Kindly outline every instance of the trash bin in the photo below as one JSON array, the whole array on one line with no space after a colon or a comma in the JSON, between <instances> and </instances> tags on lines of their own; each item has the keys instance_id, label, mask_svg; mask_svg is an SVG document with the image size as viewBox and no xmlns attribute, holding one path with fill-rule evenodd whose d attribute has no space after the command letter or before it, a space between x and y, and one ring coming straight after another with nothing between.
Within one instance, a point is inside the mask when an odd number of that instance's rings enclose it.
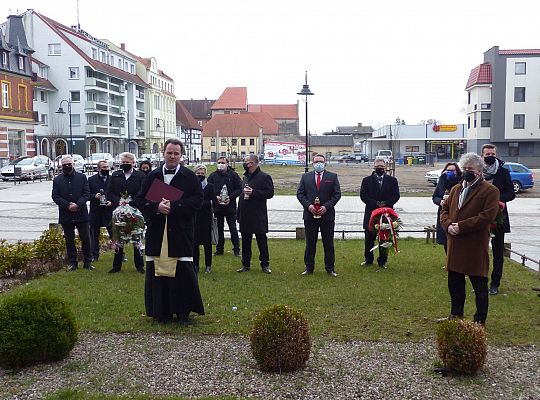
<instances>
[{"instance_id":1,"label":"trash bin","mask_svg":"<svg viewBox=\"0 0 540 400\"><path fill-rule=\"evenodd\" d=\"M417 157L413 157L412 163L416 165L417 163L418 165L418 158Z\"/></svg>"},{"instance_id":2,"label":"trash bin","mask_svg":"<svg viewBox=\"0 0 540 400\"><path fill-rule=\"evenodd\" d=\"M425 164L426 162L425 156L419 156L417 157L418 161L418 164Z\"/></svg>"},{"instance_id":3,"label":"trash bin","mask_svg":"<svg viewBox=\"0 0 540 400\"><path fill-rule=\"evenodd\" d=\"M413 163L413 157L407 157L407 163L408 165L412 165Z\"/></svg>"},{"instance_id":4,"label":"trash bin","mask_svg":"<svg viewBox=\"0 0 540 400\"><path fill-rule=\"evenodd\" d=\"M428 152L427 155L427 163L431 166L433 167L435 162L435 153L433 152Z\"/></svg>"},{"instance_id":5,"label":"trash bin","mask_svg":"<svg viewBox=\"0 0 540 400\"><path fill-rule=\"evenodd\" d=\"M404 159L402 158L398 158L398 163L399 165L403 165L404 161Z\"/></svg>"}]
</instances>

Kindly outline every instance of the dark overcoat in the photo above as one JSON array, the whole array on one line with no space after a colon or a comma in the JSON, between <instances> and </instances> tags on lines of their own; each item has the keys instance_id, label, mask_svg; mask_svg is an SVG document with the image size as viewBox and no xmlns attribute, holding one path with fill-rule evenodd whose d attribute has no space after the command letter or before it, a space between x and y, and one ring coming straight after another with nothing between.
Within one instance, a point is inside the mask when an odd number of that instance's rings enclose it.
<instances>
[{"instance_id":1,"label":"dark overcoat","mask_svg":"<svg viewBox=\"0 0 540 400\"><path fill-rule=\"evenodd\" d=\"M446 232L442 228L440 222L440 216L441 208L440 204L447 190L449 193L453 186L460 182L461 175L460 174L456 180L449 181L445 172L440 177L437 185L432 196L433 203L439 206L437 212L436 228L437 230L436 235L436 239L438 244L446 245L447 243Z\"/></svg>"},{"instance_id":2,"label":"dark overcoat","mask_svg":"<svg viewBox=\"0 0 540 400\"><path fill-rule=\"evenodd\" d=\"M211 245L211 239L212 209L215 202L214 187L211 183L208 183L203 191L203 200L200 208L196 214L194 233L194 243L197 245Z\"/></svg>"},{"instance_id":3,"label":"dark overcoat","mask_svg":"<svg viewBox=\"0 0 540 400\"><path fill-rule=\"evenodd\" d=\"M510 233L510 227L509 216L507 208L507 203L515 199L515 194L512 181L509 170L503 167L505 161L499 160L499 167L493 178L492 183L499 191L499 200L505 204L505 209L504 207L503 214L504 218L502 224L496 228L506 233Z\"/></svg>"},{"instance_id":4,"label":"dark overcoat","mask_svg":"<svg viewBox=\"0 0 540 400\"><path fill-rule=\"evenodd\" d=\"M104 181L99 173L88 178L88 181L90 193L90 210L89 214L90 222L95 226L106 226L110 225L112 217L113 206L100 206L100 200L95 198L95 195L102 190L106 195L108 185L111 179L109 174Z\"/></svg>"},{"instance_id":5,"label":"dark overcoat","mask_svg":"<svg viewBox=\"0 0 540 400\"><path fill-rule=\"evenodd\" d=\"M310 205L314 204L315 198L318 196L321 206L325 206L327 212L321 216L321 220L326 221L331 221L335 220L335 206L341 197L341 193L340 186L337 174L327 171L323 173L319 189L317 189L316 183L315 172L311 171L303 174L297 189L297 198L304 208L303 217L304 220L313 220L313 215L308 209Z\"/></svg>"},{"instance_id":6,"label":"dark overcoat","mask_svg":"<svg viewBox=\"0 0 540 400\"><path fill-rule=\"evenodd\" d=\"M74 172L70 175L61 174L55 177L53 181L52 194L52 198L59 208L59 218L58 222L61 224L87 222L89 221L87 203L90 197L89 187L87 178L84 173ZM68 208L70 202L78 204L79 210L74 212L69 211Z\"/></svg>"},{"instance_id":7,"label":"dark overcoat","mask_svg":"<svg viewBox=\"0 0 540 400\"><path fill-rule=\"evenodd\" d=\"M459 227L459 235L447 235L447 270L471 276L478 276L487 277L489 269L489 257L490 225L494 221L498 211L499 192L496 187L481 179L471 186L462 207L458 209L459 196L463 185L454 185L447 200L443 205L441 213L441 224L444 230L448 233L448 228L451 223L457 222Z\"/></svg>"},{"instance_id":8,"label":"dark overcoat","mask_svg":"<svg viewBox=\"0 0 540 400\"><path fill-rule=\"evenodd\" d=\"M249 199L245 200L243 194L239 196L238 220L240 228L240 232L247 234L260 234L268 232L268 223L267 200L274 196L274 188L271 176L258 168L251 174L246 172L243 177L242 186L249 185L253 190Z\"/></svg>"},{"instance_id":9,"label":"dark overcoat","mask_svg":"<svg viewBox=\"0 0 540 400\"><path fill-rule=\"evenodd\" d=\"M127 180L123 171L121 170L113 172L107 191L107 197L112 203L113 210L118 206L121 197L123 193L127 192L132 199L136 196L140 189L143 181L146 177L146 174L140 171L133 169L130 177Z\"/></svg>"},{"instance_id":10,"label":"dark overcoat","mask_svg":"<svg viewBox=\"0 0 540 400\"><path fill-rule=\"evenodd\" d=\"M369 222L372 211L383 206L376 204L379 202L384 202L384 207L388 207L393 208L395 204L399 200L400 196L398 182L396 178L386 174L385 173L381 188L376 175L374 171L370 176L363 178L360 191L360 199L366 204L364 214L363 227L366 232L369 228Z\"/></svg>"},{"instance_id":11,"label":"dark overcoat","mask_svg":"<svg viewBox=\"0 0 540 400\"><path fill-rule=\"evenodd\" d=\"M230 202L226 205L215 203L214 212L217 215L230 215L235 213L237 208L236 200L242 192L242 182L238 174L229 166L224 173L217 171L212 172L207 179L208 183L212 183L215 191L214 196L219 196L224 185L226 185Z\"/></svg>"},{"instance_id":12,"label":"dark overcoat","mask_svg":"<svg viewBox=\"0 0 540 400\"><path fill-rule=\"evenodd\" d=\"M158 202L148 201L145 197L154 179L164 180L162 168L157 168L148 174L144 180L134 202L144 215L147 227L145 239L145 254L149 256L160 256L165 223L167 219L168 237L168 257L192 257L194 245L194 221L196 212L200 209L203 198L203 193L200 182L193 171L181 166L179 170L169 184L183 191L183 197L179 200L171 201L171 213L167 216L158 212Z\"/></svg>"}]
</instances>

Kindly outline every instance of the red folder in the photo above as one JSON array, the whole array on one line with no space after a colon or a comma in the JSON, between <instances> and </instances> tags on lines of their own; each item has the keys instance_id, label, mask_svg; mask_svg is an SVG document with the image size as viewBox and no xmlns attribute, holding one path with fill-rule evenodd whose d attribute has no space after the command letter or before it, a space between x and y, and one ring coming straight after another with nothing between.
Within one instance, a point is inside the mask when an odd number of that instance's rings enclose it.
<instances>
[{"instance_id":1,"label":"red folder","mask_svg":"<svg viewBox=\"0 0 540 400\"><path fill-rule=\"evenodd\" d=\"M176 187L169 185L165 183L159 179L155 178L152 183L145 197L147 200L160 203L164 199L172 201L180 200L182 197L184 192Z\"/></svg>"}]
</instances>

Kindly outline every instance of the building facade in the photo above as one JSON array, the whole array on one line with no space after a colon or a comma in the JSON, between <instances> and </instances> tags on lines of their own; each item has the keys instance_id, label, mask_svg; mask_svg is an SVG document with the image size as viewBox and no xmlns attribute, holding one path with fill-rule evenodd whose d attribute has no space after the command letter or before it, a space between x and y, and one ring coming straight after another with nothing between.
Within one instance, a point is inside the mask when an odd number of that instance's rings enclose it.
<instances>
[{"instance_id":1,"label":"building facade","mask_svg":"<svg viewBox=\"0 0 540 400\"><path fill-rule=\"evenodd\" d=\"M470 151L479 152L483 144L492 143L497 146L499 155L506 160L520 162L532 167L540 167L540 49L528 49L502 50L496 45L484 53L484 63L472 69L465 89L467 93L467 137Z\"/></svg>"},{"instance_id":2,"label":"building facade","mask_svg":"<svg viewBox=\"0 0 540 400\"><path fill-rule=\"evenodd\" d=\"M0 152L0 166L20 156L32 156L36 155L34 130L35 124L32 100L33 86L33 77L31 68L33 49L28 43L26 33L20 16L10 15L6 23L0 26Z\"/></svg>"},{"instance_id":3,"label":"building facade","mask_svg":"<svg viewBox=\"0 0 540 400\"><path fill-rule=\"evenodd\" d=\"M202 158L202 128L186 108L180 100L176 100L176 123L177 135L181 141L185 144L186 157L189 163L198 163Z\"/></svg>"}]
</instances>

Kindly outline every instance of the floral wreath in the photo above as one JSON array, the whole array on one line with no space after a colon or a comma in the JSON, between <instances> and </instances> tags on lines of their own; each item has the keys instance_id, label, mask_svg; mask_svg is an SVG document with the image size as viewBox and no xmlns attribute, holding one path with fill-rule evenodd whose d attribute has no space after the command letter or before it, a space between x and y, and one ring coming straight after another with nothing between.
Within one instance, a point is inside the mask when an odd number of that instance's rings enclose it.
<instances>
[{"instance_id":1,"label":"floral wreath","mask_svg":"<svg viewBox=\"0 0 540 400\"><path fill-rule=\"evenodd\" d=\"M115 249L122 247L127 243L132 242L134 246L140 250L144 250L144 243L143 238L145 227L145 221L141 212L137 209L129 205L131 198L127 193L122 193L119 205L113 212L112 219L112 226L114 243Z\"/></svg>"},{"instance_id":2,"label":"floral wreath","mask_svg":"<svg viewBox=\"0 0 540 400\"><path fill-rule=\"evenodd\" d=\"M393 246L396 253L399 253L398 244L398 230L402 227L402 222L397 213L392 208L386 207L381 207L373 211L370 218L368 226L370 231L376 231L377 233L378 244L369 251L373 252L378 247L388 248Z\"/></svg>"},{"instance_id":3,"label":"floral wreath","mask_svg":"<svg viewBox=\"0 0 540 400\"><path fill-rule=\"evenodd\" d=\"M494 221L490 224L490 236L491 234L492 238L497 230L497 226L502 224L504 223L505 217L503 213L503 211L505 207L505 203L501 201L498 202L499 208Z\"/></svg>"}]
</instances>

